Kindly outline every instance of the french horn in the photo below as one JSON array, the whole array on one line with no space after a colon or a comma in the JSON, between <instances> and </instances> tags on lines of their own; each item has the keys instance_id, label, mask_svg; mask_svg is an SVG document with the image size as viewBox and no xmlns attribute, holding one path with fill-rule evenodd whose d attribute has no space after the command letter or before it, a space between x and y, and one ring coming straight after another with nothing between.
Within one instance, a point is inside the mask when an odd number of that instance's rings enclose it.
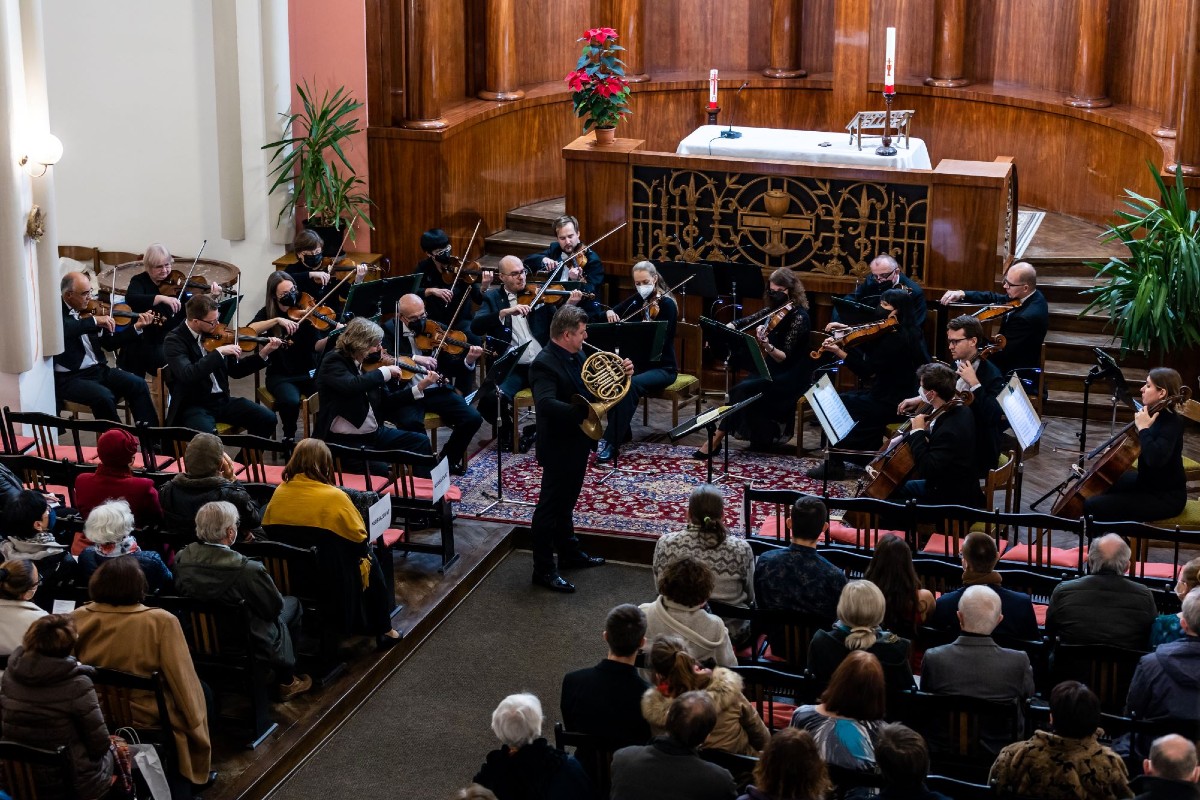
<instances>
[{"instance_id":1,"label":"french horn","mask_svg":"<svg viewBox=\"0 0 1200 800\"><path fill-rule=\"evenodd\" d=\"M582 366L581 378L588 391L596 400L590 401L581 395L575 395L572 399L572 404L586 406L589 415L579 424L584 433L594 440L601 440L605 429L604 419L608 411L625 397L631 387L631 377L625 373L623 360L619 354L597 348L584 342L583 345L596 351L587 357Z\"/></svg>"}]
</instances>

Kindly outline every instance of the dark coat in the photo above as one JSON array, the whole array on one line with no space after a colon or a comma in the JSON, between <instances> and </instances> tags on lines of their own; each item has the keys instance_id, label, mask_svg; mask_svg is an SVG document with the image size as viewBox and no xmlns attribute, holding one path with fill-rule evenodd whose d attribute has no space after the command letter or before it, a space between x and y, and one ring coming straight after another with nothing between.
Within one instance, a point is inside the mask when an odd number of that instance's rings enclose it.
<instances>
[{"instance_id":1,"label":"dark coat","mask_svg":"<svg viewBox=\"0 0 1200 800\"><path fill-rule=\"evenodd\" d=\"M702 760L695 750L686 747L667 736L655 737L650 745L623 748L614 754L612 765L612 798L619 800L733 800L737 795L736 785L729 771L722 767Z\"/></svg>"},{"instance_id":2,"label":"dark coat","mask_svg":"<svg viewBox=\"0 0 1200 800\"><path fill-rule=\"evenodd\" d=\"M425 295L424 290L429 288L450 289L450 284L445 281L442 270L433 258L429 257L417 263L414 273L422 273L420 293L424 301L429 318L447 325L462 301L462 310L458 315L455 326L461 329L463 323L470 323L472 304L480 303L483 295L477 284L468 284L461 279L454 285L452 300L448 303L436 295ZM464 302L461 298L469 292L471 296L469 300ZM451 267L451 276L456 267ZM475 269L469 265L468 269Z\"/></svg>"},{"instance_id":3,"label":"dark coat","mask_svg":"<svg viewBox=\"0 0 1200 800\"><path fill-rule=\"evenodd\" d=\"M507 319L502 320L499 315L500 310L510 307L510 302L505 288L501 285L490 289L484 296L481 305L471 322L471 332L479 336L490 336L510 344L512 340L511 327L507 324ZM549 334L550 322L554 313L554 305L542 304L527 316L532 337L543 347L549 342Z\"/></svg>"},{"instance_id":4,"label":"dark coat","mask_svg":"<svg viewBox=\"0 0 1200 800\"><path fill-rule=\"evenodd\" d=\"M432 356L432 352L424 354L419 348L415 350L401 330L398 340L396 336L396 319L394 318L383 325L384 336L383 345L386 351L393 355L408 357L419 355L427 355ZM452 355L444 349L438 356L438 365L437 372L444 377L451 378L464 377L473 373L474 369L468 369L465 365L465 353L461 356Z\"/></svg>"},{"instance_id":5,"label":"dark coat","mask_svg":"<svg viewBox=\"0 0 1200 800\"><path fill-rule=\"evenodd\" d=\"M993 632L994 635L1030 641L1039 640L1041 635L1030 596L1026 594L992 584L980 584L985 585L1000 597L1002 620ZM965 586L950 592L944 593L937 599L935 608L928 624L934 628L958 633L961 629L957 614L961 598L967 587Z\"/></svg>"},{"instance_id":6,"label":"dark coat","mask_svg":"<svg viewBox=\"0 0 1200 800\"><path fill-rule=\"evenodd\" d=\"M581 430L580 424L587 416L586 409L571 402L572 396L585 394L584 386L579 376L579 367L572 364L573 358L582 361L580 354L573 356L552 342L538 354L530 365L529 378L535 403L538 441L543 444L536 448L538 462L544 469L553 469L562 465L576 463L595 447L595 442Z\"/></svg>"},{"instance_id":7,"label":"dark coat","mask_svg":"<svg viewBox=\"0 0 1200 800\"><path fill-rule=\"evenodd\" d=\"M316 344L325 336L313 324L303 323L290 336L284 335L280 327L276 326L263 334L267 336L278 336L289 341L288 347L274 351L267 363L266 373L268 380L303 377L307 376L315 369L317 361ZM266 306L263 306L250 322L262 322L268 319Z\"/></svg>"},{"instance_id":8,"label":"dark coat","mask_svg":"<svg viewBox=\"0 0 1200 800\"><path fill-rule=\"evenodd\" d=\"M160 521L163 516L158 494L152 479L125 474L115 474L101 465L96 472L82 474L77 477L75 487L75 504L77 509L85 518L90 511L110 499L124 499L128 502L137 527L144 527Z\"/></svg>"},{"instance_id":9,"label":"dark coat","mask_svg":"<svg viewBox=\"0 0 1200 800\"><path fill-rule=\"evenodd\" d=\"M340 416L356 427L361 426L368 416L368 411L373 411L378 424L382 426L386 418L385 411L384 374L380 371L362 372L350 357L339 351L325 354L316 377L316 383L320 398L320 407L317 417L314 435L318 438L326 437L335 418ZM409 403L413 400L411 388L406 388L393 394L403 401L406 396Z\"/></svg>"},{"instance_id":10,"label":"dark coat","mask_svg":"<svg viewBox=\"0 0 1200 800\"><path fill-rule=\"evenodd\" d=\"M927 314L927 305L922 286L906 275L901 274L899 280L899 287L892 284L882 284L875 279L874 275L870 274L863 283L859 285L850 297L860 303L878 308L883 292L895 288L907 288L912 298L915 324L919 327L924 324Z\"/></svg>"},{"instance_id":11,"label":"dark coat","mask_svg":"<svg viewBox=\"0 0 1200 800\"><path fill-rule=\"evenodd\" d=\"M195 517L200 508L208 502L219 501L231 502L237 509L239 516L239 536L244 537L246 533L258 529L261 524L261 512L258 505L238 481L229 481L219 475L199 478L193 477L185 473L179 473L161 488L160 499L166 528L173 532L195 535Z\"/></svg>"},{"instance_id":12,"label":"dark coat","mask_svg":"<svg viewBox=\"0 0 1200 800\"><path fill-rule=\"evenodd\" d=\"M639 362L638 357L633 359L639 370L648 367L662 368L674 372L679 371L674 345L678 319L678 309L674 300L668 297L663 297L657 303L658 313L653 321L666 323L666 331L663 342L660 362L651 362L646 358L644 364ZM646 304L636 292L632 297L628 298L614 306L612 310L623 318L629 315L629 321L634 323L644 321Z\"/></svg>"},{"instance_id":13,"label":"dark coat","mask_svg":"<svg viewBox=\"0 0 1200 800\"><path fill-rule=\"evenodd\" d=\"M64 302L60 302L61 308L64 342L64 351L53 358L55 366L64 368L71 372L78 371L85 355L83 340L85 336L90 340L93 353L99 364L107 364L105 350L115 350L138 335L131 324L117 334L111 334L99 327L93 318L76 319L71 313L71 308Z\"/></svg>"},{"instance_id":14,"label":"dark coat","mask_svg":"<svg viewBox=\"0 0 1200 800\"><path fill-rule=\"evenodd\" d=\"M1004 379L998 368L988 360L981 360L976 371L976 376L980 384L979 388L973 391L973 400L970 407L975 419L975 456L976 472L979 479L985 479L989 470L997 468L1003 440L1002 412L997 397L1004 388Z\"/></svg>"},{"instance_id":15,"label":"dark coat","mask_svg":"<svg viewBox=\"0 0 1200 800\"><path fill-rule=\"evenodd\" d=\"M873 380L869 391L871 400L887 410L892 416L901 401L915 395L917 391L916 368L927 361L919 328L903 325L893 331L884 333L874 340L848 350L845 364L860 378Z\"/></svg>"},{"instance_id":16,"label":"dark coat","mask_svg":"<svg viewBox=\"0 0 1200 800\"><path fill-rule=\"evenodd\" d=\"M1102 570L1097 573L1060 583L1053 591L1046 616L1046 630L1067 644L1103 644L1130 649L1146 649L1151 626L1158 614L1150 588L1115 573Z\"/></svg>"},{"instance_id":17,"label":"dark coat","mask_svg":"<svg viewBox=\"0 0 1200 800\"><path fill-rule=\"evenodd\" d=\"M168 334L163 345L167 361L171 400L166 421L167 426L174 425L182 410L190 404L203 403L212 396L218 394L213 392L210 376L216 376L220 398L226 400L230 397L229 379L249 376L265 366L266 362L257 354L248 355L232 363L215 350L208 354L201 348L190 328L185 324L177 327Z\"/></svg>"},{"instance_id":18,"label":"dark coat","mask_svg":"<svg viewBox=\"0 0 1200 800\"><path fill-rule=\"evenodd\" d=\"M490 752L473 781L491 790L499 800L587 800L596 796L595 790L576 758L550 746L543 737L514 751L504 747Z\"/></svg>"},{"instance_id":19,"label":"dark coat","mask_svg":"<svg viewBox=\"0 0 1200 800\"><path fill-rule=\"evenodd\" d=\"M596 297L592 301L584 300L579 304L588 314L590 320L603 321L604 313L600 305L604 298L603 294L605 274L601 259L595 251L589 249L586 253L586 260L579 288L582 292L592 294ZM543 268L542 259L549 258L557 262L563 260L563 250L556 240L544 251L526 257L523 262L528 269L530 276L534 275ZM574 265L572 261L564 267L558 280L565 280L566 271Z\"/></svg>"},{"instance_id":20,"label":"dark coat","mask_svg":"<svg viewBox=\"0 0 1200 800\"><path fill-rule=\"evenodd\" d=\"M109 735L91 679L94 668L79 663L74 657L54 658L24 651L23 647L18 647L10 656L0 684L0 707L3 738L39 748L50 749L66 744L73 765L75 790L79 798L99 798L107 792L113 772L113 759L109 749Z\"/></svg>"},{"instance_id":21,"label":"dark coat","mask_svg":"<svg viewBox=\"0 0 1200 800\"><path fill-rule=\"evenodd\" d=\"M895 693L913 688L914 682L910 664L911 641L882 630L874 645L866 651L878 657L883 668L888 692ZM837 668L851 652L844 643L851 631L839 622L831 631L819 631L814 635L809 648L808 667L822 688L826 686Z\"/></svg>"},{"instance_id":22,"label":"dark coat","mask_svg":"<svg viewBox=\"0 0 1200 800\"><path fill-rule=\"evenodd\" d=\"M912 450L918 476L926 480L925 502L933 504L957 504L982 508L983 496L974 470L975 458L975 419L971 409L960 406L948 409L939 415L932 425L932 430L913 430L907 440Z\"/></svg>"},{"instance_id":23,"label":"dark coat","mask_svg":"<svg viewBox=\"0 0 1200 800\"><path fill-rule=\"evenodd\" d=\"M149 595L159 594L172 588L174 581L174 575L157 552L140 549L130 554L139 563L147 580ZM78 560L81 578L88 579L107 559L93 546L89 546L80 553Z\"/></svg>"},{"instance_id":24,"label":"dark coat","mask_svg":"<svg viewBox=\"0 0 1200 800\"><path fill-rule=\"evenodd\" d=\"M602 736L620 746L646 743L650 738L650 728L641 712L641 697L650 686L638 673L636 667L604 658L596 666L578 670L565 675L562 682L561 699L562 720L567 730Z\"/></svg>"},{"instance_id":25,"label":"dark coat","mask_svg":"<svg viewBox=\"0 0 1200 800\"><path fill-rule=\"evenodd\" d=\"M1015 369L1030 370L1041 366L1041 348L1048 330L1048 303L1040 290L1035 290L1022 305L1002 318L999 331L1007 339L1004 350L992 357L992 361L1005 377ZM977 291L967 291L964 300L969 303L1003 304L1011 301L1005 293ZM1028 379L1034 376L1029 372L1021 372L1020 377Z\"/></svg>"}]
</instances>

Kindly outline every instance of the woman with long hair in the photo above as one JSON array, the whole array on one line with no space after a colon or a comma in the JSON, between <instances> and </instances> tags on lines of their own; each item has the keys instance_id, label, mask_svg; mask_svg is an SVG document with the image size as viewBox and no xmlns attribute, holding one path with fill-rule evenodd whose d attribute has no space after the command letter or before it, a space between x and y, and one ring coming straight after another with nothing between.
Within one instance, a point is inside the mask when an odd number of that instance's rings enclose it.
<instances>
[{"instance_id":1,"label":"woman with long hair","mask_svg":"<svg viewBox=\"0 0 1200 800\"><path fill-rule=\"evenodd\" d=\"M652 687L642 697L642 711L654 734L659 736L665 732L667 715L673 699L686 692L697 690L704 691L712 700L717 716L716 724L703 746L738 754L758 756L771 735L755 709L742 694L743 682L740 676L725 667L705 668L689 653L683 640L678 636L660 635L654 638L650 647L650 661L654 679Z\"/></svg>"},{"instance_id":2,"label":"woman with long hair","mask_svg":"<svg viewBox=\"0 0 1200 800\"><path fill-rule=\"evenodd\" d=\"M806 731L790 728L786 728L775 733L764 749L753 773L753 782L738 800L823 800L832 787L826 766L812 736Z\"/></svg>"},{"instance_id":3,"label":"woman with long hair","mask_svg":"<svg viewBox=\"0 0 1200 800\"><path fill-rule=\"evenodd\" d=\"M877 541L872 558L863 577L877 586L883 594L886 604L883 622L884 627L910 639L915 637L917 629L932 612L936 602L931 592L925 589L916 573L910 548L904 540L892 534L886 534Z\"/></svg>"},{"instance_id":4,"label":"woman with long hair","mask_svg":"<svg viewBox=\"0 0 1200 800\"><path fill-rule=\"evenodd\" d=\"M869 652L877 657L884 669L889 692L897 692L913 688L913 678L909 663L911 642L881 627L885 614L885 598L879 587L867 580L856 580L846 584L842 591L837 607L838 618L831 631L818 631L811 641L808 661L810 670L822 686L828 684L834 672L850 653L857 651Z\"/></svg>"},{"instance_id":5,"label":"woman with long hair","mask_svg":"<svg viewBox=\"0 0 1200 800\"><path fill-rule=\"evenodd\" d=\"M790 726L808 731L813 737L826 764L856 771L875 770L874 740L879 728L883 725L886 707L886 688L883 669L877 657L865 651L858 650L849 654L833 674L829 684L820 697L818 705L801 705L793 714Z\"/></svg>"}]
</instances>

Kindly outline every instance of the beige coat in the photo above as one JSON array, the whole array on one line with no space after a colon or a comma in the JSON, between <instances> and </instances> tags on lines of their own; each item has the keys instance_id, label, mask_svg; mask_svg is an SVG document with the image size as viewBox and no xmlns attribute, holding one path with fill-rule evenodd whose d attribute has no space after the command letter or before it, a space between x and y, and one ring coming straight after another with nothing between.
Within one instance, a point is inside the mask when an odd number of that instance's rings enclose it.
<instances>
[{"instance_id":1,"label":"beige coat","mask_svg":"<svg viewBox=\"0 0 1200 800\"><path fill-rule=\"evenodd\" d=\"M770 732L751 703L747 701L742 692L743 684L741 676L724 667L717 667L713 671L709 685L703 688L715 706L717 719L715 727L703 744L704 747L744 755L758 756L770 738ZM642 711L654 734L661 735L665 733L666 718L672 699L663 695L655 686L645 692L642 699Z\"/></svg>"},{"instance_id":2,"label":"beige coat","mask_svg":"<svg viewBox=\"0 0 1200 800\"><path fill-rule=\"evenodd\" d=\"M124 606L91 603L75 610L73 614L79 634L77 657L81 663L147 676L160 670L165 678L168 713L175 732L176 748L182 776L194 783L206 783L211 766L211 749L205 700L179 621L167 611L142 605ZM150 725L158 720L153 698L148 697L134 704L135 720Z\"/></svg>"}]
</instances>

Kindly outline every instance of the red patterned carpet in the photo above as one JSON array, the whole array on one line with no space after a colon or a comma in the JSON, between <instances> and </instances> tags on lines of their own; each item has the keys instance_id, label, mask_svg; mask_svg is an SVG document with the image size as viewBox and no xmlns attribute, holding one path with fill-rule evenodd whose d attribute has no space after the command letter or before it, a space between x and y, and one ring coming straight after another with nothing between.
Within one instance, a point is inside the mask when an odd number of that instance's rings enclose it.
<instances>
[{"instance_id":1,"label":"red patterned carpet","mask_svg":"<svg viewBox=\"0 0 1200 800\"><path fill-rule=\"evenodd\" d=\"M695 448L652 443L636 443L623 446L616 473L606 466L591 464L574 515L576 529L636 536L653 537L685 527L686 507L691 490L706 479L706 463L690 457ZM783 455L754 453L731 448L729 466L732 477L718 484L724 490L726 499L726 523L733 532L743 534L742 507L743 485L752 479L755 488L793 489L820 493L822 483L805 477L805 471L819 463L819 459ZM534 508L507 502L483 511L496 500L496 454L493 443L478 453L470 462L468 473L454 482L462 489L462 501L456 505L457 514L486 520L528 525ZM503 454L503 498L536 503L542 472L532 451L526 454ZM830 495L846 496L854 492L856 481L830 482ZM723 464L719 458L714 463L714 481Z\"/></svg>"}]
</instances>

